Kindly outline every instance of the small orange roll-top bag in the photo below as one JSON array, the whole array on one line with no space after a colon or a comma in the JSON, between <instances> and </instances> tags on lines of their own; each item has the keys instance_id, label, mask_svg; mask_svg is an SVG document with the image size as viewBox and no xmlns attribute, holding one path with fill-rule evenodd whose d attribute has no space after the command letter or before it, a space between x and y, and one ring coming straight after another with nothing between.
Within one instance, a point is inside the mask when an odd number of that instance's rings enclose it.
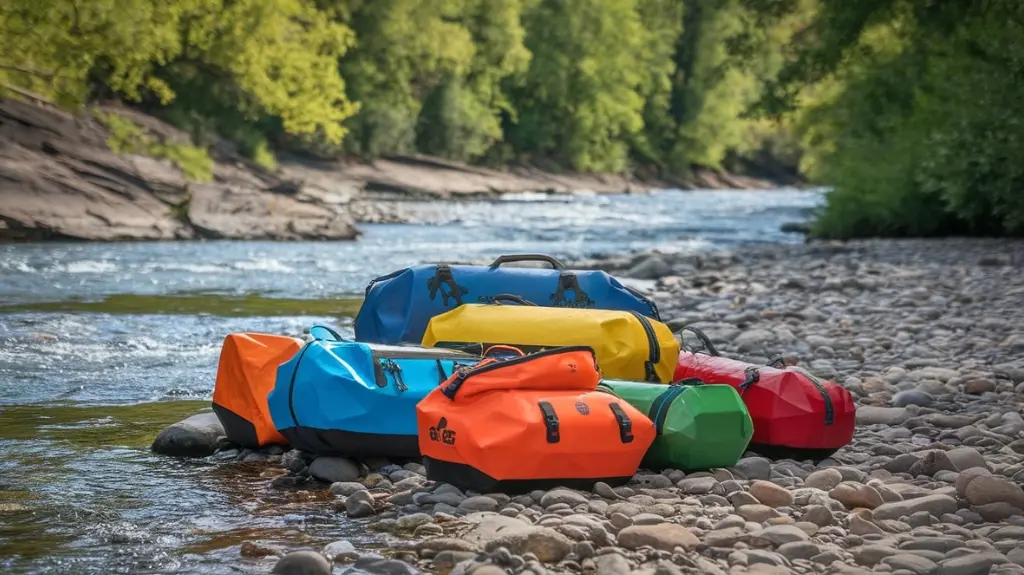
<instances>
[{"instance_id":1,"label":"small orange roll-top bag","mask_svg":"<svg viewBox=\"0 0 1024 575\"><path fill-rule=\"evenodd\" d=\"M625 484L636 472L642 459L655 437L655 427L647 416L612 394L595 391L601 376L592 347L562 347L526 355L514 348L494 346L478 364L461 368L417 404L418 439L428 479L479 492L520 493L559 486L590 490L598 480L614 485ZM519 357L500 359L490 357L496 348L513 351Z\"/></svg>"},{"instance_id":2,"label":"small orange roll-top bag","mask_svg":"<svg viewBox=\"0 0 1024 575\"><path fill-rule=\"evenodd\" d=\"M255 449L271 444L288 445L287 439L277 431L270 415L267 396L274 387L278 365L287 361L299 351L303 342L298 338L258 333L231 333L225 337L220 354L212 402L213 410L224 428L227 439L240 446Z\"/></svg>"}]
</instances>

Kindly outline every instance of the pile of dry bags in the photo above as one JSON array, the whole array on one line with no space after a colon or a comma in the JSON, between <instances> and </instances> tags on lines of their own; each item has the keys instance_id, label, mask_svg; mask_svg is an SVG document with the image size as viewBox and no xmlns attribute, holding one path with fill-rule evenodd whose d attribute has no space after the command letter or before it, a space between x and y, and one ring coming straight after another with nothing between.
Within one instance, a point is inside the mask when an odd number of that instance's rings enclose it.
<instances>
[{"instance_id":1,"label":"pile of dry bags","mask_svg":"<svg viewBox=\"0 0 1024 575\"><path fill-rule=\"evenodd\" d=\"M558 485L588 488L598 481L622 485L640 468L698 470L732 466L748 448L773 456L820 459L851 441L856 410L851 395L841 387L782 363L758 366L723 357L700 330L689 328L702 342L703 352L687 350L661 320L653 302L601 270L570 270L550 255L503 255L488 266L438 264L409 267L371 281L355 323L355 340L348 340L326 326L313 326L310 341L266 334L240 333L228 335L222 347L213 404L231 442L251 448L277 443L315 454L354 457L422 458L428 478L477 491L521 492ZM541 263L544 267L507 266L516 262Z\"/></svg>"}]
</instances>

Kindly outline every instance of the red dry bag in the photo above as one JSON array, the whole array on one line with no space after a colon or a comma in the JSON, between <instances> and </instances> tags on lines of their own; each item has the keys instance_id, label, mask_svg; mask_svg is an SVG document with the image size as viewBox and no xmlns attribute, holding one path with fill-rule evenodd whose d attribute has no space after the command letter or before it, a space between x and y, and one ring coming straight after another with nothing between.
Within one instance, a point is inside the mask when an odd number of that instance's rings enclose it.
<instances>
[{"instance_id":1,"label":"red dry bag","mask_svg":"<svg viewBox=\"0 0 1024 575\"><path fill-rule=\"evenodd\" d=\"M780 358L765 366L759 366L721 356L704 333L696 328L686 327L700 339L707 353L697 353L685 350L680 353L673 379L699 378L707 383L719 383L731 385L739 391L753 420L754 430L749 449L764 455L816 459L827 457L850 442L854 433L856 405L850 392L831 381L822 381L802 369L784 365Z\"/></svg>"}]
</instances>

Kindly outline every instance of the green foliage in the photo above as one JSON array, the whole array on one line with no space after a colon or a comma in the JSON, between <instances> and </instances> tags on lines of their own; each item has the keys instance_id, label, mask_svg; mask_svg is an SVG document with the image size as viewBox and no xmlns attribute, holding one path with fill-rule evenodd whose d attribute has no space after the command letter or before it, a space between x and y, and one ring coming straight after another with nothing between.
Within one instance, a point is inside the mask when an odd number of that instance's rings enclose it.
<instances>
[{"instance_id":1,"label":"green foliage","mask_svg":"<svg viewBox=\"0 0 1024 575\"><path fill-rule=\"evenodd\" d=\"M545 155L578 170L621 170L626 167L627 139L642 131L644 99L639 87L649 80L638 64L649 39L633 0L542 0L524 13L523 20L526 31L526 45L534 56L522 84L512 91L518 117L505 128L508 139L520 153Z\"/></svg>"},{"instance_id":2,"label":"green foliage","mask_svg":"<svg viewBox=\"0 0 1024 575\"><path fill-rule=\"evenodd\" d=\"M896 0L871 0L857 3L820 0L820 10L800 38L795 57L770 81L758 108L771 114L793 109L806 152L803 167L820 180L834 186L825 211L813 229L816 236L841 238L878 235L1024 234L1024 137L1021 133L1024 87L1024 6L1008 1L925 3ZM745 0L750 5L767 0Z\"/></svg>"},{"instance_id":3,"label":"green foliage","mask_svg":"<svg viewBox=\"0 0 1024 575\"><path fill-rule=\"evenodd\" d=\"M158 4L139 0L9 0L0 5L0 94L34 92L68 106L79 106L96 97L124 99L190 132L194 146L157 142L119 117L107 117L112 147L167 158L195 177L208 177L212 166L204 150L226 138L242 153L272 171L281 148L332 158L342 152L366 157L418 152L471 162L507 163L521 161L584 171L626 171L650 165L663 174L685 175L692 167L802 170L813 179L835 187L814 232L819 236L977 234L1024 234L1024 107L1024 4L1015 1L819 0L175 0Z\"/></svg>"},{"instance_id":4,"label":"green foliage","mask_svg":"<svg viewBox=\"0 0 1024 575\"><path fill-rule=\"evenodd\" d=\"M329 141L339 143L346 133L341 123L358 109L345 98L343 81L337 71L337 60L354 40L349 28L331 21L306 0L180 0L152 3L144 0L12 0L0 8L0 81L43 93L67 105L81 105L96 86L134 101L150 98L166 105L176 97L175 80L203 74L216 80L202 85L211 92L231 93L233 103L253 118L262 115L279 117L285 131L295 134L321 133Z\"/></svg>"},{"instance_id":5,"label":"green foliage","mask_svg":"<svg viewBox=\"0 0 1024 575\"><path fill-rule=\"evenodd\" d=\"M189 178L199 181L212 181L213 161L204 149L184 143L154 140L144 129L127 119L115 113L96 110L92 114L106 126L109 132L108 145L112 151L118 153L147 155L155 158L166 159L173 163Z\"/></svg>"}]
</instances>

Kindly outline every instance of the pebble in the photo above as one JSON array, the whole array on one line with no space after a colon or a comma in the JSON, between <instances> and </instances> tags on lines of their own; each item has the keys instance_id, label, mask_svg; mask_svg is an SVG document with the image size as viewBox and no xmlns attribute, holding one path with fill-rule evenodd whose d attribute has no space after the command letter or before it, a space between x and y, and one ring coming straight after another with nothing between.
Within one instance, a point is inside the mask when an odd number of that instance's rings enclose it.
<instances>
[{"instance_id":1,"label":"pebble","mask_svg":"<svg viewBox=\"0 0 1024 575\"><path fill-rule=\"evenodd\" d=\"M332 571L331 565L323 555L312 551L297 551L287 554L275 563L271 573L275 575L330 575Z\"/></svg>"},{"instance_id":2,"label":"pebble","mask_svg":"<svg viewBox=\"0 0 1024 575\"><path fill-rule=\"evenodd\" d=\"M688 529L679 525L668 523L655 525L636 525L627 527L619 532L617 538L618 544L627 549L635 549L646 545L666 551L673 551L677 546L686 549L699 545L699 539Z\"/></svg>"},{"instance_id":3,"label":"pebble","mask_svg":"<svg viewBox=\"0 0 1024 575\"><path fill-rule=\"evenodd\" d=\"M346 498L344 504L348 516L354 518L368 517L374 514L374 501L372 495L366 490L356 492L352 495Z\"/></svg>"},{"instance_id":4,"label":"pebble","mask_svg":"<svg viewBox=\"0 0 1024 575\"><path fill-rule=\"evenodd\" d=\"M843 480L842 474L834 468L827 468L812 472L805 480L803 484L807 487L815 488L824 491L830 491L840 484Z\"/></svg>"},{"instance_id":5,"label":"pebble","mask_svg":"<svg viewBox=\"0 0 1024 575\"><path fill-rule=\"evenodd\" d=\"M789 506L793 504L794 498L791 492L777 484L766 481L756 480L749 486L749 493L761 503L767 506L776 508Z\"/></svg>"}]
</instances>

